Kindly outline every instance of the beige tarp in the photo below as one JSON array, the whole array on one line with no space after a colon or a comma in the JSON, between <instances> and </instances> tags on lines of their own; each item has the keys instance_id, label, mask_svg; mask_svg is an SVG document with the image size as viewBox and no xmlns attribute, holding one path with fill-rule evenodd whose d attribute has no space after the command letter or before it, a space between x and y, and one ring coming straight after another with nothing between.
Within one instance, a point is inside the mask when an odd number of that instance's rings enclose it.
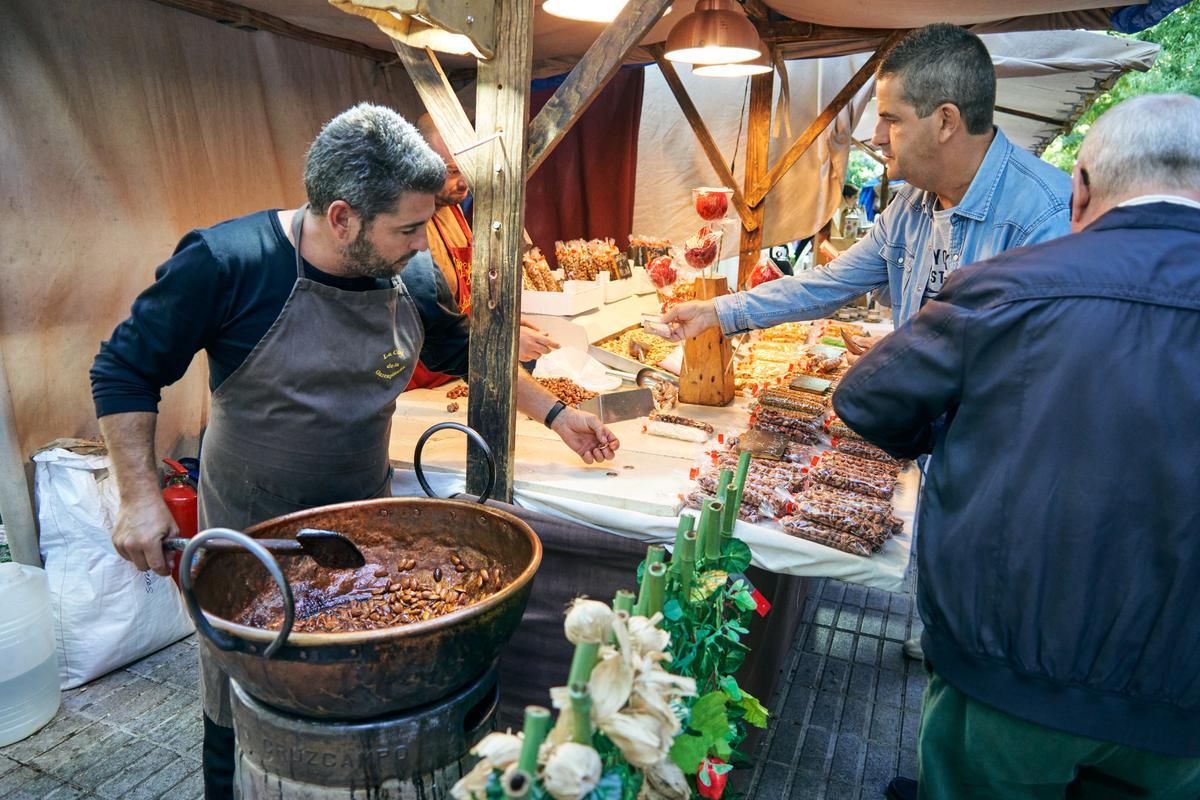
<instances>
[{"instance_id":1,"label":"beige tarp","mask_svg":"<svg viewBox=\"0 0 1200 800\"><path fill-rule=\"evenodd\" d=\"M4 2L0 39L0 168L3 213L0 217L0 343L6 360L23 454L58 436L92 436L96 431L87 373L94 353L186 230L258 209L297 205L304 199L300 173L304 151L322 123L358 100L382 102L414 116L420 106L402 68L381 71L368 61L263 33L246 33L144 0L48 0L41 2ZM166 390L160 413L159 452L200 431L207 400L206 374L201 356L182 381Z\"/></svg>"}]
</instances>

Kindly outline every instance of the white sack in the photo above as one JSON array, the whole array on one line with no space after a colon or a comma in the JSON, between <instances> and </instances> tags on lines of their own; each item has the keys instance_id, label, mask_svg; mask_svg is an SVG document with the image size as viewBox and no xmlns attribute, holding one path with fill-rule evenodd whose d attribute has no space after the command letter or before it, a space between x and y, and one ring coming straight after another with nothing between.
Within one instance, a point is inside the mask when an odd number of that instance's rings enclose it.
<instances>
[{"instance_id":1,"label":"white sack","mask_svg":"<svg viewBox=\"0 0 1200 800\"><path fill-rule=\"evenodd\" d=\"M74 688L168 645L191 633L194 629L179 592L171 578L140 571L116 554L110 539L120 505L108 455L82 455L60 448L35 453L36 473L35 481L42 556L49 579L62 689Z\"/></svg>"}]
</instances>

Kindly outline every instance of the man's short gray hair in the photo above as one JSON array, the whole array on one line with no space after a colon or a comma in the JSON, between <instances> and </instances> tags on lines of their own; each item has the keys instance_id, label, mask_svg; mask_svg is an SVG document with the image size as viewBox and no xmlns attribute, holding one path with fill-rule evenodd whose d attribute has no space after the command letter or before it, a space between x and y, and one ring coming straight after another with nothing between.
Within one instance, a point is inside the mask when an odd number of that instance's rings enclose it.
<instances>
[{"instance_id":1,"label":"man's short gray hair","mask_svg":"<svg viewBox=\"0 0 1200 800\"><path fill-rule=\"evenodd\" d=\"M315 212L324 214L334 200L343 200L357 212L366 226L377 214L392 211L401 195L407 193L437 194L445 183L445 166L441 158L430 149L415 127L389 107L361 103L340 114L325 125L308 150L305 163L304 180L309 202Z\"/></svg>"},{"instance_id":2,"label":"man's short gray hair","mask_svg":"<svg viewBox=\"0 0 1200 800\"><path fill-rule=\"evenodd\" d=\"M913 106L919 119L926 117L942 104L951 103L958 108L969 134L978 135L991 133L996 91L996 75L988 50L979 37L961 27L947 23L936 23L917 30L906 36L886 55L877 71L880 77L895 75L900 76L903 100Z\"/></svg>"},{"instance_id":3,"label":"man's short gray hair","mask_svg":"<svg viewBox=\"0 0 1200 800\"><path fill-rule=\"evenodd\" d=\"M1091 127L1080 148L1078 159L1080 167L1086 171L1089 189L1099 197L1114 198L1175 191L1200 192L1200 98L1182 94L1143 95L1127 100L1107 110Z\"/></svg>"}]
</instances>

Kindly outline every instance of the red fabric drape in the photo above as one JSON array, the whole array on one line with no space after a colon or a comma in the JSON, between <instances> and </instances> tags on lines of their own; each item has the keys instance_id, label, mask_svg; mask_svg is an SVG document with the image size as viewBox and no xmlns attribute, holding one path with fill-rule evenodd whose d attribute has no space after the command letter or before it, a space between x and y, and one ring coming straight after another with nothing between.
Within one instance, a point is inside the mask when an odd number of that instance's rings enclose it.
<instances>
[{"instance_id":1,"label":"red fabric drape","mask_svg":"<svg viewBox=\"0 0 1200 800\"><path fill-rule=\"evenodd\" d=\"M526 227L532 239L555 267L554 244L556 240L613 238L619 248L627 249L633 216L638 131L644 86L644 71L640 69L622 69L616 74L529 181L527 185ZM535 90L531 96L531 114L536 114L553 94L553 89Z\"/></svg>"}]
</instances>

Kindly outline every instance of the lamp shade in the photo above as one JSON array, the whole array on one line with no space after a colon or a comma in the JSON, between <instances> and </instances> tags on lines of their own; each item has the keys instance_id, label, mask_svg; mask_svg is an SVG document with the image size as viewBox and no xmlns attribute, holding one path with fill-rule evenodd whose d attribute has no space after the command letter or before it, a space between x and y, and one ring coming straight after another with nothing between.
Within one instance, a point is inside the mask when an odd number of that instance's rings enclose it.
<instances>
[{"instance_id":1,"label":"lamp shade","mask_svg":"<svg viewBox=\"0 0 1200 800\"><path fill-rule=\"evenodd\" d=\"M573 20L592 22L611 23L628 2L628 0L545 0L541 7L545 12L551 15Z\"/></svg>"},{"instance_id":2,"label":"lamp shade","mask_svg":"<svg viewBox=\"0 0 1200 800\"><path fill-rule=\"evenodd\" d=\"M668 35L665 47L665 57L670 60L687 63L711 65L738 63L753 60L761 54L761 43L755 27L732 0L700 0L692 13L681 18Z\"/></svg>"},{"instance_id":3,"label":"lamp shade","mask_svg":"<svg viewBox=\"0 0 1200 800\"><path fill-rule=\"evenodd\" d=\"M694 75L706 77L744 77L768 73L772 71L773 66L764 47L757 58L742 62L721 64L693 64L692 69Z\"/></svg>"}]
</instances>

